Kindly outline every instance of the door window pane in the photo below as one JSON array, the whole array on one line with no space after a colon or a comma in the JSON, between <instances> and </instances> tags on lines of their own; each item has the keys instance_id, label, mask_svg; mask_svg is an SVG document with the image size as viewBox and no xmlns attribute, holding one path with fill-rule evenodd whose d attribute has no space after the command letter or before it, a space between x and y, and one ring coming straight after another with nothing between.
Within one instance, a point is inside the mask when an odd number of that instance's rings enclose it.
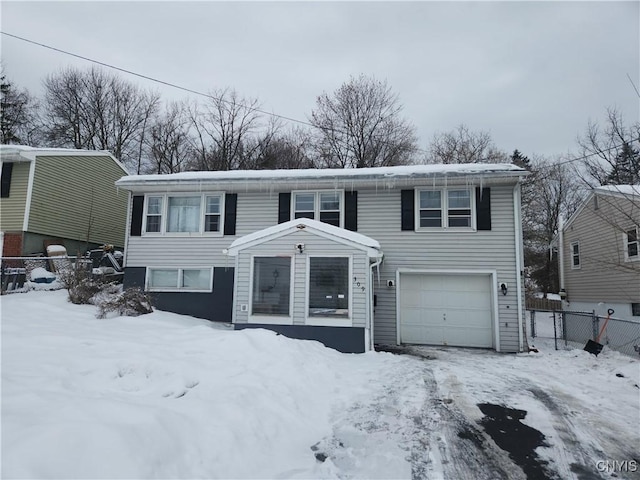
<instances>
[{"instance_id":1,"label":"door window pane","mask_svg":"<svg viewBox=\"0 0 640 480\"><path fill-rule=\"evenodd\" d=\"M309 261L309 316L349 317L349 258L343 257L311 257Z\"/></svg>"},{"instance_id":2,"label":"door window pane","mask_svg":"<svg viewBox=\"0 0 640 480\"><path fill-rule=\"evenodd\" d=\"M289 316L290 292L290 287L291 257L254 257L253 283L252 298L252 314Z\"/></svg>"}]
</instances>

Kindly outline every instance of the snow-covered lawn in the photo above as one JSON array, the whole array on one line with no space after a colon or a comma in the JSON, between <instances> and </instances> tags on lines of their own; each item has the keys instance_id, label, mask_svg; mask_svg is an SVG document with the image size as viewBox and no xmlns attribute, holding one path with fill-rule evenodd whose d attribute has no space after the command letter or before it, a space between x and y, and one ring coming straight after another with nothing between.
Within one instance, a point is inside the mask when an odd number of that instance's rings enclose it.
<instances>
[{"instance_id":1,"label":"snow-covered lawn","mask_svg":"<svg viewBox=\"0 0 640 480\"><path fill-rule=\"evenodd\" d=\"M138 478L526 478L521 470L479 426L484 416L477 404L496 404L527 411L523 422L546 435L546 444L535 451L548 465L549 478L611 478L596 461L639 461L640 367L638 360L606 350L597 358L579 350L555 352L550 344L535 343L541 353L513 355L467 349L421 348L409 349L415 356L376 352L358 355L341 354L314 342L293 340L262 330L235 331L206 321L163 312L137 317L95 318L95 307L71 305L64 290L2 296L2 478ZM621 472L618 478L638 478L638 472Z\"/></svg>"}]
</instances>

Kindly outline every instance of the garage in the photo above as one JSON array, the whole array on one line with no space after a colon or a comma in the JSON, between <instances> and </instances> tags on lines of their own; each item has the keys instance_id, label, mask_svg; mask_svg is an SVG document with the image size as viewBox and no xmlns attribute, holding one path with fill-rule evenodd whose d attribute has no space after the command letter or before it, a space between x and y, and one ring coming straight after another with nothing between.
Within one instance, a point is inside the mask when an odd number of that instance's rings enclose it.
<instances>
[{"instance_id":1,"label":"garage","mask_svg":"<svg viewBox=\"0 0 640 480\"><path fill-rule=\"evenodd\" d=\"M491 274L461 273L457 274L447 273L401 273L399 279L398 299L399 303L399 343L490 348L494 346L493 320L493 283Z\"/></svg>"}]
</instances>

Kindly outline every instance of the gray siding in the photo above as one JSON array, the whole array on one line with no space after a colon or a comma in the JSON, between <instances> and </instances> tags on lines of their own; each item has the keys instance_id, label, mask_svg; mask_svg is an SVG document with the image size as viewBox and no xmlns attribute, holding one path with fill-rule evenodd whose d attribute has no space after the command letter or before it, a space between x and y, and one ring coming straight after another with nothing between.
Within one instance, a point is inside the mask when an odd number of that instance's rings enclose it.
<instances>
[{"instance_id":1,"label":"gray siding","mask_svg":"<svg viewBox=\"0 0 640 480\"><path fill-rule=\"evenodd\" d=\"M0 199L0 230L7 232L19 232L23 231L24 217L27 198L29 173L32 163L30 162L16 162L13 165L9 197Z\"/></svg>"},{"instance_id":2,"label":"gray siding","mask_svg":"<svg viewBox=\"0 0 640 480\"><path fill-rule=\"evenodd\" d=\"M404 183L393 188L360 188L352 184L353 189L358 191L358 232L378 240L385 257L381 268L379 285L376 274L373 281L377 304L375 311L374 342L384 344L396 344L396 289L387 287L387 281L396 279L397 268L477 270L497 270L497 282L509 284L509 295L498 294L499 323L501 351L515 351L519 349L516 257L513 198L514 185L491 185L492 230L473 232L423 232L401 231L400 200L401 188L411 188ZM250 192L240 190L238 194L236 235L220 237L130 237L127 252L127 266L185 266L198 265L235 267L235 258L227 258L222 252L238 237L276 224L278 215L278 191ZM239 288L249 289L248 269L240 267L237 271ZM289 239L283 247L290 252L294 246ZM248 301L237 298L237 305ZM302 284L295 283L297 289L304 288ZM333 244L330 252L337 252ZM295 298L305 298L297 293Z\"/></svg>"},{"instance_id":3,"label":"gray siding","mask_svg":"<svg viewBox=\"0 0 640 480\"><path fill-rule=\"evenodd\" d=\"M564 258L565 286L569 302L616 302L625 303L640 302L640 261L631 262L625 261L623 235L626 228L640 224L640 201L636 198L635 202L630 198L619 197L610 195L598 195L598 209L595 209L593 198L589 199L565 230L564 239ZM572 269L571 244L574 242L579 242L581 264L579 269Z\"/></svg>"},{"instance_id":4,"label":"gray siding","mask_svg":"<svg viewBox=\"0 0 640 480\"><path fill-rule=\"evenodd\" d=\"M236 297L235 323L247 323L249 312L240 312L240 304L250 305L250 281L251 261L252 255L265 256L292 255L292 264L294 269L293 290L293 325L304 325L306 316L307 261L308 255L336 256L345 255L352 256L352 276L362 280L361 285L365 285L369 274L368 258L365 252L304 231L298 231L244 250L239 253L237 266L238 278ZM351 315L353 327L365 327L366 317L366 292L352 284L350 293L351 297ZM305 243L305 254L295 254L294 245L298 243ZM332 323L328 319L327 324Z\"/></svg>"}]
</instances>

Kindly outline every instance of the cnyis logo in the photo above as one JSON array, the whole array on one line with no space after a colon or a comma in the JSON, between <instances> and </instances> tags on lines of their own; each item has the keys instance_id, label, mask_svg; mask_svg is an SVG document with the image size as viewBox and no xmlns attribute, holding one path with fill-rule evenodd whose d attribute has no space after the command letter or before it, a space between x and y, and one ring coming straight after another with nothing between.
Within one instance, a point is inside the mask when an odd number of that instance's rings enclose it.
<instances>
[{"instance_id":1,"label":"cnyis logo","mask_svg":"<svg viewBox=\"0 0 640 480\"><path fill-rule=\"evenodd\" d=\"M637 460L600 460L596 462L596 467L599 472L605 472L609 473L624 472L626 473L637 472L639 471L638 464Z\"/></svg>"}]
</instances>

